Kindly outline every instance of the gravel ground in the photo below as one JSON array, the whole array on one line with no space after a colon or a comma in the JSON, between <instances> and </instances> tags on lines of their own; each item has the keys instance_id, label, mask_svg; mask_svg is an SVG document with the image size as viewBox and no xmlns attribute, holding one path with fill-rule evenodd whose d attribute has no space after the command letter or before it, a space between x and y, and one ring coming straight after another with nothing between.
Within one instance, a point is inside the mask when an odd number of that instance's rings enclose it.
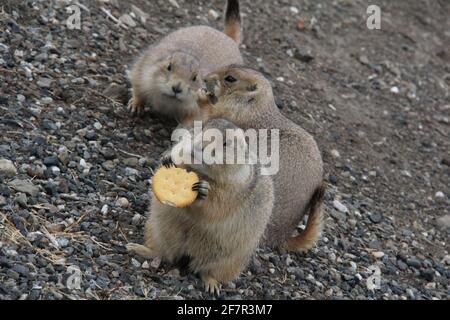
<instances>
[{"instance_id":1,"label":"gravel ground","mask_svg":"<svg viewBox=\"0 0 450 320\"><path fill-rule=\"evenodd\" d=\"M266 248L259 249L251 264L237 280L223 288L222 299L449 299L450 171L449 135L450 99L450 1L377 1L382 9L382 30L368 30L365 24L367 3L363 1L274 0L270 1L242 1L245 23L243 52L248 64L260 69L273 83L279 106L284 114L314 134L323 153L328 187L326 198L327 219L324 235L316 248L306 253L279 253ZM53 0L0 0L0 138L0 299L208 299L198 278L157 260L147 261L127 254L123 244L142 241L142 229L149 203L148 181L161 152L168 146L172 124L148 118L131 119L124 110L128 97L126 71L140 50L168 32L187 25L206 24L221 28L222 0L170 1L117 0L81 1L81 30L69 30L65 23L69 1ZM106 12L122 22L119 26Z\"/></svg>"}]
</instances>

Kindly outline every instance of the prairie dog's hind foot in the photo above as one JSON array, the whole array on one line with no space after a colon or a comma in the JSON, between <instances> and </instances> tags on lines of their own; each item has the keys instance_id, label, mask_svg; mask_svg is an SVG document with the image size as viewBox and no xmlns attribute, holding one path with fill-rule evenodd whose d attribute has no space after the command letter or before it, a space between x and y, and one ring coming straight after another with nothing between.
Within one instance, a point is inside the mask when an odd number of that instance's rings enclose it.
<instances>
[{"instance_id":1,"label":"prairie dog's hind foot","mask_svg":"<svg viewBox=\"0 0 450 320\"><path fill-rule=\"evenodd\" d=\"M204 284L205 292L209 294L219 296L220 294L220 284L217 280L210 276L208 276L202 275L201 278Z\"/></svg>"},{"instance_id":2,"label":"prairie dog's hind foot","mask_svg":"<svg viewBox=\"0 0 450 320\"><path fill-rule=\"evenodd\" d=\"M134 243L128 243L126 246L128 252L133 253L135 253L144 258L147 259L155 258L156 256L155 252L151 249L143 245L138 244Z\"/></svg>"}]
</instances>

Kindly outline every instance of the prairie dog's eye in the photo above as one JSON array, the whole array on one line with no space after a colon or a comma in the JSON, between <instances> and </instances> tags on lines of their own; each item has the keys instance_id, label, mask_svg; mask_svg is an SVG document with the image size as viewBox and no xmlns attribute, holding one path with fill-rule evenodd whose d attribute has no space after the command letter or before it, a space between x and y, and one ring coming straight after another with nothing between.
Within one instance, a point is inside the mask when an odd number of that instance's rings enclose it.
<instances>
[{"instance_id":1,"label":"prairie dog's eye","mask_svg":"<svg viewBox=\"0 0 450 320\"><path fill-rule=\"evenodd\" d=\"M172 63L170 63L167 68L168 71L172 71Z\"/></svg>"},{"instance_id":2,"label":"prairie dog's eye","mask_svg":"<svg viewBox=\"0 0 450 320\"><path fill-rule=\"evenodd\" d=\"M193 82L197 81L197 74L195 74L192 79Z\"/></svg>"},{"instance_id":3,"label":"prairie dog's eye","mask_svg":"<svg viewBox=\"0 0 450 320\"><path fill-rule=\"evenodd\" d=\"M230 75L228 75L225 79L226 82L233 83L237 81L237 79Z\"/></svg>"}]
</instances>

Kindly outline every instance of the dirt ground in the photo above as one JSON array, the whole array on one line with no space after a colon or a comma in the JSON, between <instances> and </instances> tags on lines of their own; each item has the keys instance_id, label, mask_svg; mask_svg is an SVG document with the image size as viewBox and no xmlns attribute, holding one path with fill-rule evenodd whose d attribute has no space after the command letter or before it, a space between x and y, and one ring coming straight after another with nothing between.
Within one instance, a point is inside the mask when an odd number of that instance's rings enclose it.
<instances>
[{"instance_id":1,"label":"dirt ground","mask_svg":"<svg viewBox=\"0 0 450 320\"><path fill-rule=\"evenodd\" d=\"M267 248L260 248L247 270L235 281L223 288L222 299L449 299L450 161L450 1L430 1L375 1L241 0L244 19L244 38L242 52L247 64L260 70L272 81L277 103L285 115L312 134L320 147L325 165L327 219L324 236L313 250L306 253L280 254ZM223 0L129 1L81 1L81 30L69 30L66 25L68 1L0 1L0 110L0 159L12 160L16 171L0 166L0 299L189 299L212 298L204 293L199 279L158 261L148 261L128 255L122 246L129 241L140 242L145 215L149 205L148 181L161 153L169 144L171 125L148 116L135 120L126 113L127 71L140 51L169 32L185 26L203 24L222 29ZM103 8L117 18L133 12L132 4L149 15L144 23L135 15L135 26L118 25L107 16ZM381 30L369 30L366 25L368 4L377 4L381 9ZM70 286L74 268L81 273L81 285ZM374 269L381 285L371 290Z\"/></svg>"}]
</instances>

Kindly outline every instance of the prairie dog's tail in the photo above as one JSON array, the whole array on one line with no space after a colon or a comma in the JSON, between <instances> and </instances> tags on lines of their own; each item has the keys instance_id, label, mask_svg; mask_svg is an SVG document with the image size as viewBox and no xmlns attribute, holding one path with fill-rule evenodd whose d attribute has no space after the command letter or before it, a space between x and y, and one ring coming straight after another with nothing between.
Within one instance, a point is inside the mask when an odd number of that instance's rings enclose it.
<instances>
[{"instance_id":1,"label":"prairie dog's tail","mask_svg":"<svg viewBox=\"0 0 450 320\"><path fill-rule=\"evenodd\" d=\"M297 236L288 239L284 245L284 249L291 251L305 251L312 248L320 237L322 231L323 223L323 209L322 207L325 190L325 188L323 185L317 188L312 197L308 206L308 218L306 226L304 230Z\"/></svg>"},{"instance_id":2,"label":"prairie dog's tail","mask_svg":"<svg viewBox=\"0 0 450 320\"><path fill-rule=\"evenodd\" d=\"M239 0L227 0L227 3L225 11L225 34L226 34L233 39L238 43L241 43L242 38L241 25L241 20Z\"/></svg>"}]
</instances>

